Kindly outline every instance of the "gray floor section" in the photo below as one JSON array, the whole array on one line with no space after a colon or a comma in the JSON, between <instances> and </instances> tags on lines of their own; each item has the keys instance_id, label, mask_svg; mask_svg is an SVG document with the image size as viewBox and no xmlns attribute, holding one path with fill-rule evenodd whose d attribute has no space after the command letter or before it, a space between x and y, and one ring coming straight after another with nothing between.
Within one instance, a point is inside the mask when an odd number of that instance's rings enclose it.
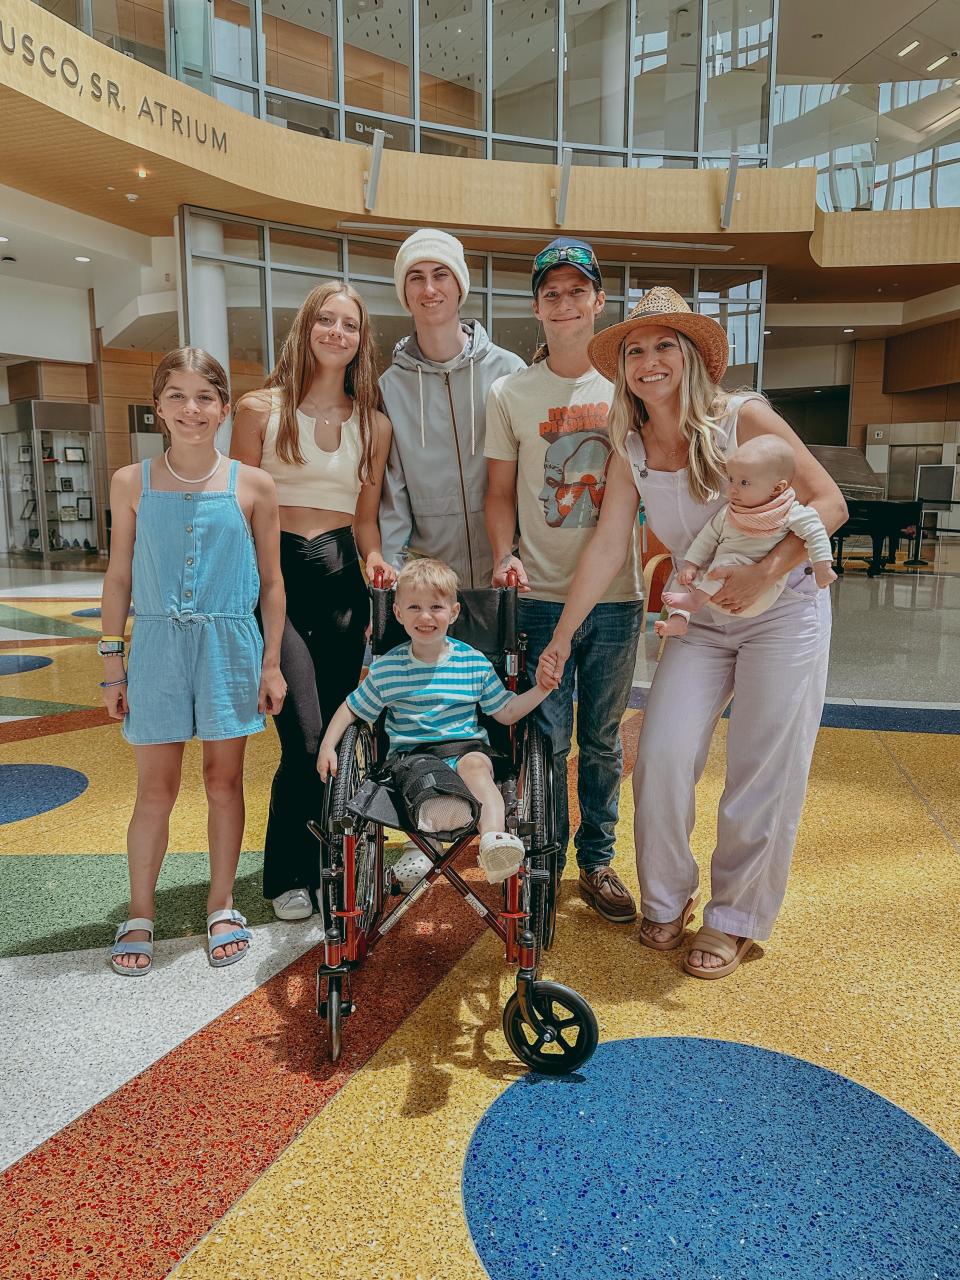
<instances>
[{"instance_id":1,"label":"gray floor section","mask_svg":"<svg viewBox=\"0 0 960 1280\"><path fill-rule=\"evenodd\" d=\"M216 971L207 964L203 940L193 937L157 943L153 971L143 978L125 978L111 972L103 949L0 959L0 1038L5 1046L0 1076L0 1168L6 1168L241 1000L323 939L319 915L305 922L277 922L255 928L252 954L241 963Z\"/></svg>"}]
</instances>

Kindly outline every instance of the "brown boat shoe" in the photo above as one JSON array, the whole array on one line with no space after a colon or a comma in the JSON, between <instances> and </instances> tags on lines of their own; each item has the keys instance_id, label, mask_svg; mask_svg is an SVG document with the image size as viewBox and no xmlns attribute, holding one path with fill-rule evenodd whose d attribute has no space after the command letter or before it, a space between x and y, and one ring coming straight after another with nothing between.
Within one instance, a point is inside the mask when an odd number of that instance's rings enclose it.
<instances>
[{"instance_id":1,"label":"brown boat shoe","mask_svg":"<svg viewBox=\"0 0 960 1280\"><path fill-rule=\"evenodd\" d=\"M604 918L615 923L632 923L636 918L637 913L635 903L631 893L608 864L602 864L589 870L580 869L578 886L581 896Z\"/></svg>"}]
</instances>

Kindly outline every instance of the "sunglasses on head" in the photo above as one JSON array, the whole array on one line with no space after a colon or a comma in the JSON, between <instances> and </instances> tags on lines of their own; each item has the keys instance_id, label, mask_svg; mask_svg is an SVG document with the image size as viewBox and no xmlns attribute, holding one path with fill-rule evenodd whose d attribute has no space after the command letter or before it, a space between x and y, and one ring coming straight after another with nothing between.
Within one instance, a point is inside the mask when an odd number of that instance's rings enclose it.
<instances>
[{"instance_id":1,"label":"sunglasses on head","mask_svg":"<svg viewBox=\"0 0 960 1280\"><path fill-rule=\"evenodd\" d=\"M599 274L599 266L592 250L585 247L573 246L553 247L542 250L534 259L533 268L535 273L564 261L581 266L588 267Z\"/></svg>"}]
</instances>

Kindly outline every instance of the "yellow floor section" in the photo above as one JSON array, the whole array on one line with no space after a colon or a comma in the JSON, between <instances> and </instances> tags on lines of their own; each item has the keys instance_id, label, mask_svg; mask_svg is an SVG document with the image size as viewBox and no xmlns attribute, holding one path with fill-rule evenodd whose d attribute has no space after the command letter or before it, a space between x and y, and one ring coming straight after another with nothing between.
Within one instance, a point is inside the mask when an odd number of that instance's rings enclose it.
<instances>
[{"instance_id":1,"label":"yellow floor section","mask_svg":"<svg viewBox=\"0 0 960 1280\"><path fill-rule=\"evenodd\" d=\"M0 826L0 853L66 854L123 852L136 791L136 768L133 750L123 738L118 724L0 744L0 764L58 764L81 771L90 780L87 790L71 802L38 816ZM193 740L185 749L181 791L171 821L169 852L190 852L207 849L207 805L202 781L201 744ZM248 817L243 842L243 849L262 849L270 787L278 756L276 733L269 724L266 730L249 738L246 757L245 790ZM47 698L51 696L49 683L43 690Z\"/></svg>"},{"instance_id":2,"label":"yellow floor section","mask_svg":"<svg viewBox=\"0 0 960 1280\"><path fill-rule=\"evenodd\" d=\"M679 967L682 952L656 953L637 944L637 927L606 925L579 900L569 870L563 888L557 939L545 975L568 981L591 999L605 1040L653 1035L691 1035L735 1040L793 1054L847 1076L912 1112L955 1146L960 1144L960 1119L951 1101L953 1068L960 1052L960 1004L951 931L960 889L957 825L958 740L942 736L823 730L820 737L787 900L774 937L727 980L709 983L687 978ZM250 1280L255 1277L367 1280L482 1280L486 1273L475 1256L461 1207L460 1176L469 1138L490 1103L524 1071L508 1052L500 1030L501 1009L514 984L492 935L484 937L174 1273L178 1280ZM715 809L722 783L722 723L700 788L695 850L704 866L713 843ZM630 788L622 790L620 849L632 849ZM635 889L635 873L624 856L618 868Z\"/></svg>"}]
</instances>

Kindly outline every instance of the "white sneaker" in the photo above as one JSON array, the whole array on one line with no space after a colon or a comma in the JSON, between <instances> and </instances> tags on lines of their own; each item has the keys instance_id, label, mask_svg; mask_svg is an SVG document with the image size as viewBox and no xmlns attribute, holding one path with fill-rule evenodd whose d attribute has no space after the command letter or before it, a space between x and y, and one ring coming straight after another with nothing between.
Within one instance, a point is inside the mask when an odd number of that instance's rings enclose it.
<instances>
[{"instance_id":1,"label":"white sneaker","mask_svg":"<svg viewBox=\"0 0 960 1280\"><path fill-rule=\"evenodd\" d=\"M392 868L398 884L404 893L410 892L429 872L434 865L432 860L412 841L407 841L404 846L401 856Z\"/></svg>"},{"instance_id":2,"label":"white sneaker","mask_svg":"<svg viewBox=\"0 0 960 1280\"><path fill-rule=\"evenodd\" d=\"M273 909L277 919L289 921L306 919L313 914L313 905L308 891L303 888L296 888L285 892L272 900Z\"/></svg>"},{"instance_id":3,"label":"white sneaker","mask_svg":"<svg viewBox=\"0 0 960 1280\"><path fill-rule=\"evenodd\" d=\"M507 832L489 832L481 837L478 859L478 863L489 883L496 884L502 882L518 871L523 861L525 851L522 840L517 836Z\"/></svg>"}]
</instances>

